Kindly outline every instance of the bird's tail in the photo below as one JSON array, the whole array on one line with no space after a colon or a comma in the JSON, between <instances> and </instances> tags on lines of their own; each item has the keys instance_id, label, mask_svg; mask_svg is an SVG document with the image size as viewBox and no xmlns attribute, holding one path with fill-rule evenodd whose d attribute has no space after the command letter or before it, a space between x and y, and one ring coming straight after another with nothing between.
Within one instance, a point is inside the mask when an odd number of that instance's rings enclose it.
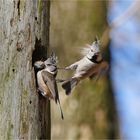
<instances>
[{"instance_id":1,"label":"bird's tail","mask_svg":"<svg viewBox=\"0 0 140 140\"><path fill-rule=\"evenodd\" d=\"M58 98L58 103L61 115L62 121L64 118L63 112L61 107L60 100Z\"/></svg>"},{"instance_id":2,"label":"bird's tail","mask_svg":"<svg viewBox=\"0 0 140 140\"><path fill-rule=\"evenodd\" d=\"M71 79L66 81L62 84L62 88L65 90L66 94L66 95L70 95L70 94L72 90L78 83L78 79L76 78L71 78Z\"/></svg>"}]
</instances>

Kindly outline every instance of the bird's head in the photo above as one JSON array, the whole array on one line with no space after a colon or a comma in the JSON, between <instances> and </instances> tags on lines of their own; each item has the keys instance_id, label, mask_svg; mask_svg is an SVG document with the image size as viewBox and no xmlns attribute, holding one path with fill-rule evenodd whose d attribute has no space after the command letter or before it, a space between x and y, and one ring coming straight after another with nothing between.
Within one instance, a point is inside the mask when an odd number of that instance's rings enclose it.
<instances>
[{"instance_id":1,"label":"bird's head","mask_svg":"<svg viewBox=\"0 0 140 140\"><path fill-rule=\"evenodd\" d=\"M56 74L57 72L57 55L56 57L55 53L52 53L49 58L45 61L44 62L46 68L45 68L48 72L52 74Z\"/></svg>"},{"instance_id":2,"label":"bird's head","mask_svg":"<svg viewBox=\"0 0 140 140\"><path fill-rule=\"evenodd\" d=\"M92 45L87 44L87 46L88 47L84 48L83 52L84 56L85 54L88 59L91 59L95 56L100 54L100 42L96 36L94 43L93 41Z\"/></svg>"}]
</instances>

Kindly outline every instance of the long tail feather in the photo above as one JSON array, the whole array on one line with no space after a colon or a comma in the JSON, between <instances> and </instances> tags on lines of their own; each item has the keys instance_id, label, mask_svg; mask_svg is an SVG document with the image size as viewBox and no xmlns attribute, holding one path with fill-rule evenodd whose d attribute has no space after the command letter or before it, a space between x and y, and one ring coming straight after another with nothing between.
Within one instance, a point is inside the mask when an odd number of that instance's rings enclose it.
<instances>
[{"instance_id":1,"label":"long tail feather","mask_svg":"<svg viewBox=\"0 0 140 140\"><path fill-rule=\"evenodd\" d=\"M61 107L60 100L58 98L58 103L61 115L62 120L64 120L64 117L63 112Z\"/></svg>"}]
</instances>

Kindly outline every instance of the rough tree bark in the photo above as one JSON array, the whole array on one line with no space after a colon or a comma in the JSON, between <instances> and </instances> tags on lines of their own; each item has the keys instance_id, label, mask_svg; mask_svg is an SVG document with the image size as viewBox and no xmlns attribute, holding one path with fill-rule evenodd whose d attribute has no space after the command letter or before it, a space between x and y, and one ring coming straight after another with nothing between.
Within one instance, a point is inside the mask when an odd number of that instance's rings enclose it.
<instances>
[{"instance_id":1,"label":"rough tree bark","mask_svg":"<svg viewBox=\"0 0 140 140\"><path fill-rule=\"evenodd\" d=\"M36 85L35 74L33 64L36 60L42 59L46 59L47 55L47 49L49 45L49 14L50 4L49 0L1 0L0 3L0 66L0 115L0 140L13 139L50 139L50 105L49 101L40 96L36 91Z\"/></svg>"}]
</instances>

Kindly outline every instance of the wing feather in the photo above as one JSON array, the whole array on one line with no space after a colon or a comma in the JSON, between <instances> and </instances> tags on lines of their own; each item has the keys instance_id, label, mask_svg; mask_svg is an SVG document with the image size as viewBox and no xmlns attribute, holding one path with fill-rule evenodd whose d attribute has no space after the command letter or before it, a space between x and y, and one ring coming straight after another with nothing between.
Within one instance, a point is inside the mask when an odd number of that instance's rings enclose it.
<instances>
[{"instance_id":1,"label":"wing feather","mask_svg":"<svg viewBox=\"0 0 140 140\"><path fill-rule=\"evenodd\" d=\"M55 76L46 71L42 71L42 76L44 81L47 85L52 95L56 102L57 102L58 98L58 90L55 78Z\"/></svg>"}]
</instances>

